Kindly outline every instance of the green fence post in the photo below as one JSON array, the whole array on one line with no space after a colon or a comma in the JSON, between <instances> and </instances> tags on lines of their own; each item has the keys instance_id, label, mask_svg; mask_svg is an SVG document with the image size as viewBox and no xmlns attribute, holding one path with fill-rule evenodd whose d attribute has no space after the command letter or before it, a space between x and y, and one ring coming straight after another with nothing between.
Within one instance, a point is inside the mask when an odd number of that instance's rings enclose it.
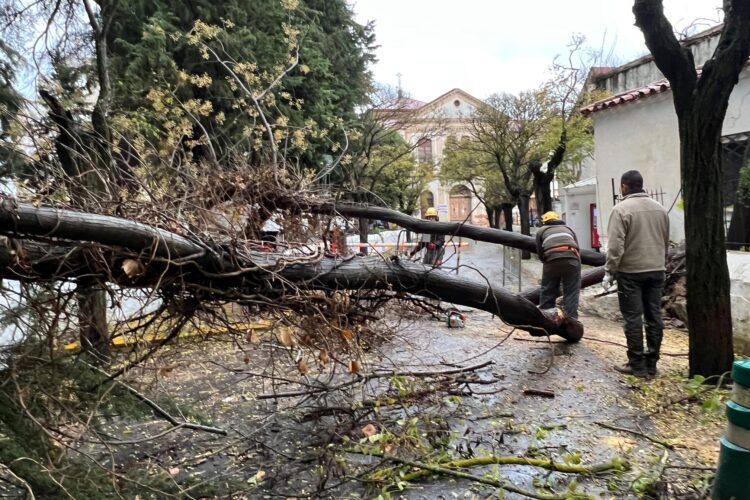
<instances>
[{"instance_id":1,"label":"green fence post","mask_svg":"<svg viewBox=\"0 0 750 500\"><path fill-rule=\"evenodd\" d=\"M720 455L718 469L714 480L712 496L713 500L750 500L750 360L744 360L733 363L732 376L734 382L731 400L727 402L726 410L728 421L726 434L720 440Z\"/></svg>"}]
</instances>

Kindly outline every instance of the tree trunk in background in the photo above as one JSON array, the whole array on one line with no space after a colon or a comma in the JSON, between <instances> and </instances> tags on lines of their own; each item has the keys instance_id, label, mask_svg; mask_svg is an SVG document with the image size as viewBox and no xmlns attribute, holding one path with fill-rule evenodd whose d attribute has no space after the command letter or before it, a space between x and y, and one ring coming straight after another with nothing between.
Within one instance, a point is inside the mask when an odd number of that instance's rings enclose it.
<instances>
[{"instance_id":1,"label":"tree trunk in background","mask_svg":"<svg viewBox=\"0 0 750 500\"><path fill-rule=\"evenodd\" d=\"M691 375L718 375L730 370L733 362L733 346L730 295L730 283L725 245L721 153L719 141L723 115L716 119L691 113L684 113L685 118L680 121L680 133L682 164L682 186L685 203L685 224L687 295L687 307L690 351L689 362ZM716 122L712 128L706 121Z\"/></svg>"},{"instance_id":2,"label":"tree trunk in background","mask_svg":"<svg viewBox=\"0 0 750 500\"><path fill-rule=\"evenodd\" d=\"M504 203L502 206L503 215L505 228L504 229L511 232L513 231L512 223L513 221L513 215L512 210L514 205L510 203Z\"/></svg>"},{"instance_id":3,"label":"tree trunk in background","mask_svg":"<svg viewBox=\"0 0 750 500\"><path fill-rule=\"evenodd\" d=\"M519 198L518 206L520 214L520 218L521 234L528 236L530 236L529 206L530 199L529 195L521 195ZM527 260L531 258L531 253L526 250L522 250L522 259Z\"/></svg>"},{"instance_id":4,"label":"tree trunk in background","mask_svg":"<svg viewBox=\"0 0 750 500\"><path fill-rule=\"evenodd\" d=\"M500 229L502 211L502 207L496 207L494 213L494 223L493 227L496 229Z\"/></svg>"},{"instance_id":5,"label":"tree trunk in background","mask_svg":"<svg viewBox=\"0 0 750 500\"><path fill-rule=\"evenodd\" d=\"M369 218L359 218L359 234L360 248L358 253L363 255L367 255L369 249L368 245L369 225Z\"/></svg>"},{"instance_id":6,"label":"tree trunk in background","mask_svg":"<svg viewBox=\"0 0 750 500\"><path fill-rule=\"evenodd\" d=\"M495 224L495 212L496 212L494 208L491 208L486 205L485 204L484 208L487 213L487 222L489 222L491 228L497 229L497 227Z\"/></svg>"},{"instance_id":7,"label":"tree trunk in background","mask_svg":"<svg viewBox=\"0 0 750 500\"><path fill-rule=\"evenodd\" d=\"M534 175L535 191L535 195L537 203L537 211L539 216L540 216L549 211L553 210L552 200L551 183L554 178L554 174L550 175L547 173L541 172L539 176Z\"/></svg>"},{"instance_id":8,"label":"tree trunk in background","mask_svg":"<svg viewBox=\"0 0 750 500\"><path fill-rule=\"evenodd\" d=\"M726 258L721 154L720 139L730 96L750 55L750 0L723 0L724 21L718 43L711 57L703 63L702 72L698 74L691 50L681 46L664 12L662 0L634 0L633 11L655 64L669 81L679 126L681 177L685 208L685 227L688 323L690 346L689 363L691 376L699 374L704 376L721 375L731 369L733 358L732 328L730 302L730 281Z\"/></svg>"},{"instance_id":9,"label":"tree trunk in background","mask_svg":"<svg viewBox=\"0 0 750 500\"><path fill-rule=\"evenodd\" d=\"M107 295L103 285L93 278L78 278L77 283L78 318L80 331L80 340L82 348L90 353L97 362L107 364L110 359L109 335L106 311L107 311Z\"/></svg>"}]
</instances>

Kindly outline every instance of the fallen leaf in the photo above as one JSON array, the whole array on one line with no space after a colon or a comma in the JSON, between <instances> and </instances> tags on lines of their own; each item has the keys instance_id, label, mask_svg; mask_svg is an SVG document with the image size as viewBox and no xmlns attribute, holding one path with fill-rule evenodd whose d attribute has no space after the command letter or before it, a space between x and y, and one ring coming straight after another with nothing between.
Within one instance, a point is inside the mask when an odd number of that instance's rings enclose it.
<instances>
[{"instance_id":1,"label":"fallen leaf","mask_svg":"<svg viewBox=\"0 0 750 500\"><path fill-rule=\"evenodd\" d=\"M161 376L165 376L172 372L176 367L178 365L172 364L170 365L165 365L159 368L159 375Z\"/></svg>"},{"instance_id":2,"label":"fallen leaf","mask_svg":"<svg viewBox=\"0 0 750 500\"><path fill-rule=\"evenodd\" d=\"M168 470L169 474L174 477L175 476L180 472L180 469L177 467L170 467Z\"/></svg>"},{"instance_id":3,"label":"fallen leaf","mask_svg":"<svg viewBox=\"0 0 750 500\"><path fill-rule=\"evenodd\" d=\"M266 475L265 471L259 469L255 475L255 479L258 481L262 481L265 477Z\"/></svg>"},{"instance_id":4,"label":"fallen leaf","mask_svg":"<svg viewBox=\"0 0 750 500\"><path fill-rule=\"evenodd\" d=\"M279 340L281 344L287 347L291 347L295 345L295 340L292 333L288 327L282 327L282 328L279 334Z\"/></svg>"},{"instance_id":5,"label":"fallen leaf","mask_svg":"<svg viewBox=\"0 0 750 500\"><path fill-rule=\"evenodd\" d=\"M369 437L377 433L377 427L371 423L361 429L361 430L365 437Z\"/></svg>"},{"instance_id":6,"label":"fallen leaf","mask_svg":"<svg viewBox=\"0 0 750 500\"><path fill-rule=\"evenodd\" d=\"M362 368L361 363L357 360L350 360L349 363L349 373L355 374L360 372Z\"/></svg>"},{"instance_id":7,"label":"fallen leaf","mask_svg":"<svg viewBox=\"0 0 750 500\"><path fill-rule=\"evenodd\" d=\"M130 278L138 277L145 273L145 268L143 264L139 260L133 259L125 259L122 264L122 268L126 275Z\"/></svg>"},{"instance_id":8,"label":"fallen leaf","mask_svg":"<svg viewBox=\"0 0 750 500\"><path fill-rule=\"evenodd\" d=\"M342 337L343 337L347 340L352 340L353 338L353 332L349 329L342 329L341 332Z\"/></svg>"},{"instance_id":9,"label":"fallen leaf","mask_svg":"<svg viewBox=\"0 0 750 500\"><path fill-rule=\"evenodd\" d=\"M307 373L308 373L309 369L307 364L304 358L298 361L297 366L299 372L303 375Z\"/></svg>"},{"instance_id":10,"label":"fallen leaf","mask_svg":"<svg viewBox=\"0 0 750 500\"><path fill-rule=\"evenodd\" d=\"M326 365L330 360L330 358L329 354L327 350L321 350L318 355L319 360L322 365Z\"/></svg>"},{"instance_id":11,"label":"fallen leaf","mask_svg":"<svg viewBox=\"0 0 750 500\"><path fill-rule=\"evenodd\" d=\"M245 364L249 364L250 360L250 357L246 355L245 357L244 355L243 361Z\"/></svg>"}]
</instances>

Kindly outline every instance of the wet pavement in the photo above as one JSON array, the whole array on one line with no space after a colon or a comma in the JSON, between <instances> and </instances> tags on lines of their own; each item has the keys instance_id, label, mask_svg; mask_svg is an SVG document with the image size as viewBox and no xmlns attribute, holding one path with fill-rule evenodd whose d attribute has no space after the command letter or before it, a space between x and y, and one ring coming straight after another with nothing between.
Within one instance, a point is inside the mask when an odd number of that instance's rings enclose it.
<instances>
[{"instance_id":1,"label":"wet pavement","mask_svg":"<svg viewBox=\"0 0 750 500\"><path fill-rule=\"evenodd\" d=\"M392 308L378 324L383 337L363 351L341 353L336 374L330 365L316 367L314 351L284 348L271 338L226 340L166 349L155 364L170 363L172 370L152 383L151 394L158 398L168 397L194 412L191 417L229 430L229 437L179 430L157 444L120 450L118 470L125 472L137 466L174 471L173 480L190 486L183 498L225 498L231 490L239 492L230 498L377 498L380 485L350 480L380 460L347 451L363 437L363 428L372 423L379 432L401 432L401 420L414 417L421 422L436 422L446 437L435 445L435 453L464 458L497 455L550 458L557 462L593 464L620 458L633 464L629 471L617 474L574 476L523 465L474 467L469 472L479 476L487 474L529 491L564 493L575 476L578 492L604 498L638 498L646 490L642 485L660 469L657 479L667 478L667 470L658 466L666 448L643 436L680 440L684 447L669 451L669 466L712 466L722 423L701 421L701 413L687 413L678 421L647 405L681 396L687 358L666 355L660 364L661 378L654 382L637 381L614 372L610 366L625 359L621 325L591 316L581 316L587 332L578 344L557 343L562 339L538 339L512 329L487 312L468 310L465 328L449 328L446 322ZM394 381L384 377L331 394L308 394L295 397L274 397L280 392L303 391L319 383L338 384L356 380L345 369L347 356L361 356L364 374L377 370L439 371L488 363L448 393L416 378L411 391L427 391L422 398L390 410ZM402 493L391 489L389 494L407 499L498 498L497 489L460 479L437 477L411 482ZM495 245L479 243L461 249L459 275L500 285L502 278L502 249ZM666 331L663 352L679 355L687 350L687 336L682 332ZM667 492L662 498L699 498L680 478L660 488ZM523 263L524 288L536 286L542 266L535 260ZM159 421L127 428L132 439L163 431L165 423ZM304 377L299 374L297 360L308 355L310 371ZM698 441L688 441L685 432L700 436ZM505 493L505 499L524 498L516 493ZM455 268L457 259L446 258L446 265ZM641 435L605 427L629 428ZM124 432L115 426L113 436Z\"/></svg>"}]
</instances>

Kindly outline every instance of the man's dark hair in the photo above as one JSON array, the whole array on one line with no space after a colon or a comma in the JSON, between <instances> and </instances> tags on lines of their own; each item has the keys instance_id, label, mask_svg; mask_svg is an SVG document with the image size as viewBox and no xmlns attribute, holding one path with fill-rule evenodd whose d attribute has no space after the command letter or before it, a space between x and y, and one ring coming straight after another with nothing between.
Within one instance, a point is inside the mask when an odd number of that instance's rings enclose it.
<instances>
[{"instance_id":1,"label":"man's dark hair","mask_svg":"<svg viewBox=\"0 0 750 500\"><path fill-rule=\"evenodd\" d=\"M641 174L636 170L631 170L624 173L621 178L621 184L627 185L629 189L634 192L641 191L643 190L643 178Z\"/></svg>"}]
</instances>

